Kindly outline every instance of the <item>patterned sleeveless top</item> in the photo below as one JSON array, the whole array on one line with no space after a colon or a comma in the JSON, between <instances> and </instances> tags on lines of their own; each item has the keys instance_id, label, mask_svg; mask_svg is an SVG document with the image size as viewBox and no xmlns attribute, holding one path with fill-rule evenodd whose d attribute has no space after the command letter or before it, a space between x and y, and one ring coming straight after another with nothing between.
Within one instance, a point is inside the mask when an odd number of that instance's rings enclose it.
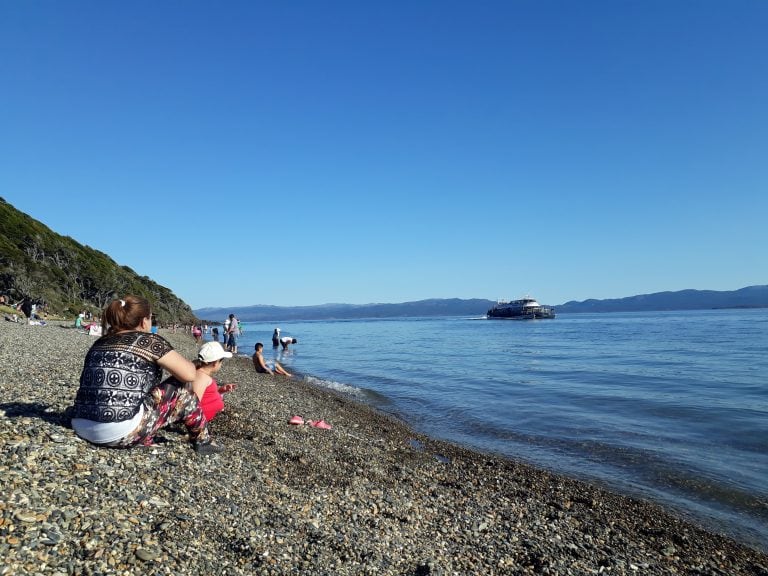
<instances>
[{"instance_id":1,"label":"patterned sleeveless top","mask_svg":"<svg viewBox=\"0 0 768 576\"><path fill-rule=\"evenodd\" d=\"M118 422L130 419L136 415L149 389L161 381L163 369L157 364L157 360L174 349L169 342L159 335L142 332L125 332L118 334L104 336L96 341L87 353L75 401L73 417L86 419L99 422Z\"/></svg>"}]
</instances>

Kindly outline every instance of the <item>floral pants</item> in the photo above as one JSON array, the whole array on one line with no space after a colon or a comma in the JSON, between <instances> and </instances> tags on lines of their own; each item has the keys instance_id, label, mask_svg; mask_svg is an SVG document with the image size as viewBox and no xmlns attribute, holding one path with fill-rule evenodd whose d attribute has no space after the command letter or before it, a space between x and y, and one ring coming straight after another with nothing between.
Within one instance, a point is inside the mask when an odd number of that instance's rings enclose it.
<instances>
[{"instance_id":1,"label":"floral pants","mask_svg":"<svg viewBox=\"0 0 768 576\"><path fill-rule=\"evenodd\" d=\"M186 427L192 441L205 443L211 440L207 427L207 420L199 404L197 396L185 386L181 386L172 379L168 379L154 387L150 390L144 402L144 414L141 422L136 429L125 437L107 445L124 448L139 444L152 445L154 437L157 431L167 425L182 421Z\"/></svg>"}]
</instances>

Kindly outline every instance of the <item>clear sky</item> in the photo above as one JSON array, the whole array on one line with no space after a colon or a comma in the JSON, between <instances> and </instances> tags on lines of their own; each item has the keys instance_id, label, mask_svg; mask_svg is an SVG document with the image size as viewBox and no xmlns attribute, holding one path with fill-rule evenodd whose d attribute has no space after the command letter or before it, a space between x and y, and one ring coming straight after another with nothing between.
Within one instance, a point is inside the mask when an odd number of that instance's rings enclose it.
<instances>
[{"instance_id":1,"label":"clear sky","mask_svg":"<svg viewBox=\"0 0 768 576\"><path fill-rule=\"evenodd\" d=\"M282 1L116 1L0 0L0 195L23 212L173 290L192 307L397 302L431 298L513 298L529 294L548 304L689 288L729 290L768 281L768 1L724 0Z\"/></svg>"}]
</instances>

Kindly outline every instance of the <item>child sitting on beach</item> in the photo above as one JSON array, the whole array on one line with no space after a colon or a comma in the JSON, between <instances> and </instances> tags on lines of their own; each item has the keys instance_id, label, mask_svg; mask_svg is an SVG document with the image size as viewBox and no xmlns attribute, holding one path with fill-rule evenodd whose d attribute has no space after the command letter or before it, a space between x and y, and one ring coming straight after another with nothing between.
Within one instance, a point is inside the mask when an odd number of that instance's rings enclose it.
<instances>
[{"instance_id":1,"label":"child sitting on beach","mask_svg":"<svg viewBox=\"0 0 768 576\"><path fill-rule=\"evenodd\" d=\"M201 347L197 358L194 362L196 369L196 376L192 383L192 389L198 397L201 407L208 421L212 420L224 407L224 402L221 394L229 392L236 388L236 384L219 385L212 375L221 370L223 358L231 358L233 354L224 350L219 342L207 342Z\"/></svg>"},{"instance_id":2,"label":"child sitting on beach","mask_svg":"<svg viewBox=\"0 0 768 576\"><path fill-rule=\"evenodd\" d=\"M289 377L293 376L285 370L278 362L266 362L263 357L263 344L259 342L255 346L255 352L252 357L254 367L258 373L264 373L272 375L276 373Z\"/></svg>"}]
</instances>

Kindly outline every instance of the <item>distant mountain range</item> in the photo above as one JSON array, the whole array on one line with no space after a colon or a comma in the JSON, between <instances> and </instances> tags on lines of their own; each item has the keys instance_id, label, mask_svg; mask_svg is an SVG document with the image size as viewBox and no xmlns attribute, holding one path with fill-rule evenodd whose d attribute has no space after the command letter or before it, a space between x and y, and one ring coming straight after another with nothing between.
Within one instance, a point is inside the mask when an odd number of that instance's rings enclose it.
<instances>
[{"instance_id":1,"label":"distant mountain range","mask_svg":"<svg viewBox=\"0 0 768 576\"><path fill-rule=\"evenodd\" d=\"M201 308L193 311L197 317L211 321L221 321L231 312L243 321L332 320L338 319L457 316L483 316L496 301L481 299L429 299L395 304L328 304L313 306L285 307L262 305L225 308ZM724 308L755 308L768 307L768 285L748 287L733 291L687 290L640 295L617 299L572 301L556 306L556 313L681 310Z\"/></svg>"},{"instance_id":2,"label":"distant mountain range","mask_svg":"<svg viewBox=\"0 0 768 576\"><path fill-rule=\"evenodd\" d=\"M328 304L312 306L286 307L263 305L256 305L244 307L218 308L204 308L193 311L199 318L210 320L222 320L231 313L235 314L241 321L314 320L376 318L451 316L478 316L483 314L496 302L480 299L430 299L396 304L367 304L363 305L341 304Z\"/></svg>"},{"instance_id":3,"label":"distant mountain range","mask_svg":"<svg viewBox=\"0 0 768 576\"><path fill-rule=\"evenodd\" d=\"M581 302L571 301L556 307L556 313L654 311L735 308L757 308L768 307L768 285L758 285L730 291L695 290L691 289L672 292L664 292L613 299L606 299L602 300L590 299Z\"/></svg>"}]
</instances>

